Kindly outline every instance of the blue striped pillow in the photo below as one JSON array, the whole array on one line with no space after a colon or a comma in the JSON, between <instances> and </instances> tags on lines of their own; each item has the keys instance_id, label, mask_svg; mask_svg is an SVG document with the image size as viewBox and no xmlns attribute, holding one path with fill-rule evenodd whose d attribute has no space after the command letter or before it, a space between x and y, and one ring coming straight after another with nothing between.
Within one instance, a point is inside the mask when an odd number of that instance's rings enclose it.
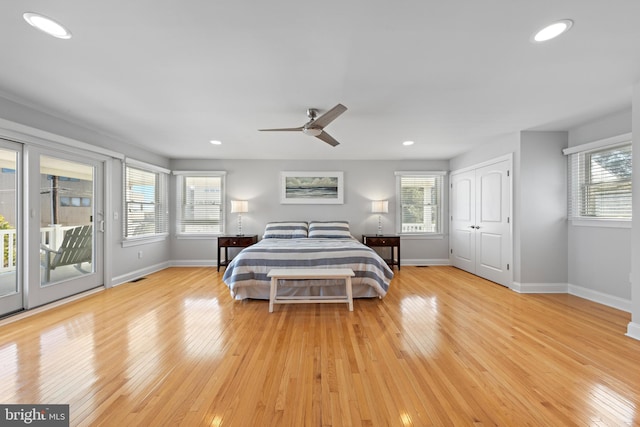
<instances>
[{"instance_id":1,"label":"blue striped pillow","mask_svg":"<svg viewBox=\"0 0 640 427\"><path fill-rule=\"evenodd\" d=\"M307 222L295 221L288 221L284 222L271 222L266 225L263 239L274 238L306 238L308 234L308 226Z\"/></svg>"},{"instance_id":2,"label":"blue striped pillow","mask_svg":"<svg viewBox=\"0 0 640 427\"><path fill-rule=\"evenodd\" d=\"M348 221L311 221L309 225L309 238L351 238L350 230Z\"/></svg>"}]
</instances>

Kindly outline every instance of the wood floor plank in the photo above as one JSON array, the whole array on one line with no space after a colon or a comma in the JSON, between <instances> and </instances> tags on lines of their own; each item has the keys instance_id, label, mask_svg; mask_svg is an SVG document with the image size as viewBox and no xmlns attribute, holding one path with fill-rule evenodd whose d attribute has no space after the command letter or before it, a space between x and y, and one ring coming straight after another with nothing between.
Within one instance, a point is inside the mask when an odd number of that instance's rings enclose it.
<instances>
[{"instance_id":1,"label":"wood floor plank","mask_svg":"<svg viewBox=\"0 0 640 427\"><path fill-rule=\"evenodd\" d=\"M215 268L170 268L133 283L125 284L0 326L0 403L69 403L72 426L154 425L185 426L441 426L640 425L640 343L623 335L631 316L618 310L565 294L522 295L452 267L404 267L395 277L385 299L356 299L351 313L341 304L284 305L268 314L268 301L233 301Z\"/></svg>"}]
</instances>

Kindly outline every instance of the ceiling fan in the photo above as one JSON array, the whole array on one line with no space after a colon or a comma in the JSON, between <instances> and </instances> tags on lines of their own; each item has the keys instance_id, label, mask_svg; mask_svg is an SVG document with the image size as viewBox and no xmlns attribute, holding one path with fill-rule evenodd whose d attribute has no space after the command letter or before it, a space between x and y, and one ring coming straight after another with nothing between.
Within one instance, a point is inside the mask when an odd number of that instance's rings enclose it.
<instances>
[{"instance_id":1,"label":"ceiling fan","mask_svg":"<svg viewBox=\"0 0 640 427\"><path fill-rule=\"evenodd\" d=\"M307 109L307 115L310 120L302 126L293 128L260 129L260 131L300 131L307 135L314 136L327 143L333 146L339 145L339 143L323 129L340 115L348 109L343 104L338 104L325 113L318 117L318 110L314 108Z\"/></svg>"}]
</instances>

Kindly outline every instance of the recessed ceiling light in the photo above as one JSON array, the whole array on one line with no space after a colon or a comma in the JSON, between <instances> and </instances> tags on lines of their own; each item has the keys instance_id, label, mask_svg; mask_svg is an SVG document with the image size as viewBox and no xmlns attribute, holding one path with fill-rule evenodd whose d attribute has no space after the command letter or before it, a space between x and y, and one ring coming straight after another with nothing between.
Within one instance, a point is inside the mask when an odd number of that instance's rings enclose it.
<instances>
[{"instance_id":1,"label":"recessed ceiling light","mask_svg":"<svg viewBox=\"0 0 640 427\"><path fill-rule=\"evenodd\" d=\"M37 13L28 12L23 14L23 16L27 23L40 30L54 37L64 39L70 39L72 36L71 32L59 23L52 19Z\"/></svg>"},{"instance_id":2,"label":"recessed ceiling light","mask_svg":"<svg viewBox=\"0 0 640 427\"><path fill-rule=\"evenodd\" d=\"M210 143L214 145L221 145L222 143L221 141L217 140L211 140Z\"/></svg>"},{"instance_id":3,"label":"recessed ceiling light","mask_svg":"<svg viewBox=\"0 0 640 427\"><path fill-rule=\"evenodd\" d=\"M572 27L573 21L569 19L565 19L558 21L551 24L538 31L533 37L532 40L535 42L544 42L552 39L557 37L566 32Z\"/></svg>"},{"instance_id":4,"label":"recessed ceiling light","mask_svg":"<svg viewBox=\"0 0 640 427\"><path fill-rule=\"evenodd\" d=\"M404 141L402 144L405 146L409 146L414 144L414 141Z\"/></svg>"}]
</instances>

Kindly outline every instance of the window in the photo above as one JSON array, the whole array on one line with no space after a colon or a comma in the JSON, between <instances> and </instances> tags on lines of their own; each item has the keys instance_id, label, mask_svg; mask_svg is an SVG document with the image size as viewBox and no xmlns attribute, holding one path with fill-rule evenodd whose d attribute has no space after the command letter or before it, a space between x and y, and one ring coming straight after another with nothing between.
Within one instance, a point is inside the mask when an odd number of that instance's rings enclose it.
<instances>
[{"instance_id":1,"label":"window","mask_svg":"<svg viewBox=\"0 0 640 427\"><path fill-rule=\"evenodd\" d=\"M131 160L127 160L124 170L124 234L125 240L131 239L155 237L168 235L168 214L167 171L156 167Z\"/></svg>"},{"instance_id":2,"label":"window","mask_svg":"<svg viewBox=\"0 0 640 427\"><path fill-rule=\"evenodd\" d=\"M569 218L574 219L598 219L630 221L632 216L632 152L631 143L627 142L621 145L574 152L569 155Z\"/></svg>"},{"instance_id":3,"label":"window","mask_svg":"<svg viewBox=\"0 0 640 427\"><path fill-rule=\"evenodd\" d=\"M400 233L407 234L442 233L442 189L444 172L396 172L398 187L399 212L398 213Z\"/></svg>"},{"instance_id":4,"label":"window","mask_svg":"<svg viewBox=\"0 0 640 427\"><path fill-rule=\"evenodd\" d=\"M224 196L223 192L225 172L174 172L177 176L177 235L201 235L220 234L224 233L224 211L223 206Z\"/></svg>"}]
</instances>

